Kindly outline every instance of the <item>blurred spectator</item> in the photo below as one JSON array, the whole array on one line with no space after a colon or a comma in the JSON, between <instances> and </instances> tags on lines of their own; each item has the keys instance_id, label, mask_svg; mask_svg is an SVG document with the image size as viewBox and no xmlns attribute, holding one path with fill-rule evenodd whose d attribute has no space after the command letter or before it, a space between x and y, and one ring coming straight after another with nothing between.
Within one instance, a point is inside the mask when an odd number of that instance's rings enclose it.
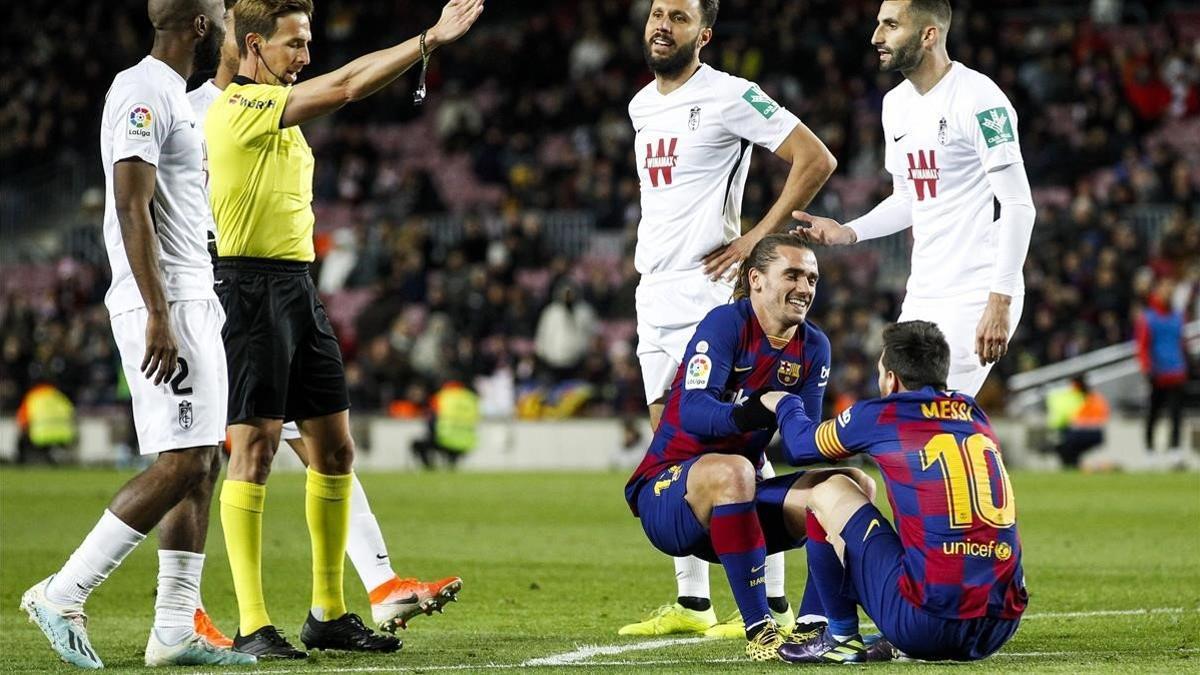
<instances>
[{"instance_id":1,"label":"blurred spectator","mask_svg":"<svg viewBox=\"0 0 1200 675\"><path fill-rule=\"evenodd\" d=\"M444 461L447 468L453 470L461 458L475 448L477 441L477 429L480 418L479 396L458 381L449 380L435 393L430 402L428 422L429 435L427 439L414 441L412 447L414 454L426 469L434 469L440 461Z\"/></svg>"},{"instance_id":2,"label":"blurred spectator","mask_svg":"<svg viewBox=\"0 0 1200 675\"><path fill-rule=\"evenodd\" d=\"M1110 416L1110 407L1103 395L1089 387L1082 377L1076 377L1066 386L1051 392L1047 398L1047 427L1057 436L1053 450L1060 458L1064 467L1077 468L1081 456L1087 451L1102 444L1104 440L1104 431Z\"/></svg>"},{"instance_id":3,"label":"blurred spectator","mask_svg":"<svg viewBox=\"0 0 1200 675\"><path fill-rule=\"evenodd\" d=\"M20 434L18 445L18 462L24 464L35 461L35 455L49 463L58 463L55 454L74 444L76 437L75 409L71 401L64 393L48 382L41 382L28 391L18 409L16 418Z\"/></svg>"},{"instance_id":4,"label":"blurred spectator","mask_svg":"<svg viewBox=\"0 0 1200 675\"><path fill-rule=\"evenodd\" d=\"M1181 452L1180 435L1183 400L1183 388L1188 376L1188 365L1184 344L1183 317L1180 312L1172 310L1169 305L1176 284L1169 278L1161 278L1155 284L1147 302L1147 307L1138 316L1136 328L1137 355L1143 372L1147 377L1151 390L1146 420L1145 445L1148 453L1154 453L1154 432L1159 416L1165 408L1170 418L1170 433L1168 447L1168 458Z\"/></svg>"},{"instance_id":5,"label":"blurred spectator","mask_svg":"<svg viewBox=\"0 0 1200 675\"><path fill-rule=\"evenodd\" d=\"M586 354L595 329L595 314L588 303L578 298L578 292L572 284L562 283L556 291L552 302L544 308L538 322L536 337L536 353L555 381L567 380L578 376L577 370Z\"/></svg>"}]
</instances>

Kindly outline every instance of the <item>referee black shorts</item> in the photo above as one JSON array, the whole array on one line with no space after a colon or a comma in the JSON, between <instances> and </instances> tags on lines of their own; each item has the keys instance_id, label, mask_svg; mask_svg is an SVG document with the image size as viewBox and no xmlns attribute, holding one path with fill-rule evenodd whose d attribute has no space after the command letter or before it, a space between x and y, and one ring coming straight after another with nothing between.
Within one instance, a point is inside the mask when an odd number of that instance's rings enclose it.
<instances>
[{"instance_id":1,"label":"referee black shorts","mask_svg":"<svg viewBox=\"0 0 1200 675\"><path fill-rule=\"evenodd\" d=\"M240 423L255 417L303 421L349 409L349 398L341 352L325 309L318 297L307 263L259 258L223 257L217 260L215 289L226 314L226 322L222 331L229 373L228 424Z\"/></svg>"}]
</instances>

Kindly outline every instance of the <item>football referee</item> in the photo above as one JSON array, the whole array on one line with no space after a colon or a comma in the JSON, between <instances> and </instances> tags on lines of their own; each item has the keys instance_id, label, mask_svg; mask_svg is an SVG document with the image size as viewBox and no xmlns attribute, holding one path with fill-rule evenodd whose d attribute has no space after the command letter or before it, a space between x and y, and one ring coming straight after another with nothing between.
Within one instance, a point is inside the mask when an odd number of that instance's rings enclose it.
<instances>
[{"instance_id":1,"label":"football referee","mask_svg":"<svg viewBox=\"0 0 1200 675\"><path fill-rule=\"evenodd\" d=\"M342 587L354 447L348 424L349 399L340 349L307 268L314 259L312 195L314 157L298 126L376 92L420 60L424 68L431 51L462 36L482 13L482 0L450 0L436 25L397 46L365 55L330 73L296 84L297 76L310 60L312 0L240 0L234 8L234 26L239 52L239 74L212 105L205 122L214 216L219 234L216 290L228 318L222 332L228 359L230 464L221 493L221 517L239 608L239 627L233 649L263 657L304 658L306 654L290 645L272 624L265 608L261 575L262 513L267 479L284 420L296 420L310 452L305 507L312 548L313 570L311 611L299 635L306 647L391 653L401 647L398 638L375 634L345 608Z\"/></svg>"}]
</instances>

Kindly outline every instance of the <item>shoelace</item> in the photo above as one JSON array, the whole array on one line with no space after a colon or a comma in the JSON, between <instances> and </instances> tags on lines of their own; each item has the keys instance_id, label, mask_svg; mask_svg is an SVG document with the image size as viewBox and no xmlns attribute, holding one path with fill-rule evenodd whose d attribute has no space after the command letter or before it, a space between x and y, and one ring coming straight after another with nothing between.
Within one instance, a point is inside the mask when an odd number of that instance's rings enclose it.
<instances>
[{"instance_id":1,"label":"shoelace","mask_svg":"<svg viewBox=\"0 0 1200 675\"><path fill-rule=\"evenodd\" d=\"M80 629L86 629L88 619L85 613L81 610L68 610L61 615L70 623Z\"/></svg>"}]
</instances>

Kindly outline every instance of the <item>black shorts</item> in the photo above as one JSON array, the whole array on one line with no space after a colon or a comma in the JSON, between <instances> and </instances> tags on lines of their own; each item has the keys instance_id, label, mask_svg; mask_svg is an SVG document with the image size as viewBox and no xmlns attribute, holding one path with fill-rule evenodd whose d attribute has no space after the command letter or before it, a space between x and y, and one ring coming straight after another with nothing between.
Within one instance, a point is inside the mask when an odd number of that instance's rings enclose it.
<instances>
[{"instance_id":1,"label":"black shorts","mask_svg":"<svg viewBox=\"0 0 1200 675\"><path fill-rule=\"evenodd\" d=\"M310 419L349 409L349 397L340 349L324 307L318 297L307 263L256 258L226 257L218 259L216 267L216 291L226 314L226 322L222 331L229 373L228 423L235 424L255 417L294 420Z\"/></svg>"}]
</instances>

